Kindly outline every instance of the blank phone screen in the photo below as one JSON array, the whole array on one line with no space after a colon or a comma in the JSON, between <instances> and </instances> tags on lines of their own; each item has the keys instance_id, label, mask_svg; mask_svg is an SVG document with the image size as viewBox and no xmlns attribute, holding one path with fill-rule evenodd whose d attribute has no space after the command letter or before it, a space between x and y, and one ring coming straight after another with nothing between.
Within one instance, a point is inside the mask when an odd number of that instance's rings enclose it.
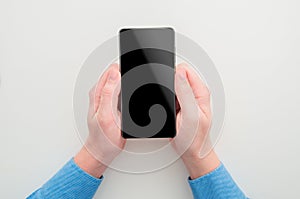
<instances>
[{"instance_id":1,"label":"blank phone screen","mask_svg":"<svg viewBox=\"0 0 300 199\"><path fill-rule=\"evenodd\" d=\"M174 31L170 28L149 28L145 29L122 29L120 32L120 49L121 89L121 116L122 136L125 138L169 138L176 136L176 114L175 105L174 82L174 67L175 63L174 48Z\"/></svg>"}]
</instances>

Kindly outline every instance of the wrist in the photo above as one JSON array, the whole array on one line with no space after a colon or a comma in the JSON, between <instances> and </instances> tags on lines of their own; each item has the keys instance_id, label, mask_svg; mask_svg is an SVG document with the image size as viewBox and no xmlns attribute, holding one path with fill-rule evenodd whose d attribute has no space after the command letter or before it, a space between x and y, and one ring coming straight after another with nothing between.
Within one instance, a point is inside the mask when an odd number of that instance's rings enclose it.
<instances>
[{"instance_id":1,"label":"wrist","mask_svg":"<svg viewBox=\"0 0 300 199\"><path fill-rule=\"evenodd\" d=\"M103 174L107 167L107 166L103 164L98 160L91 155L84 146L81 149L74 158L74 162L83 170L96 178L100 178Z\"/></svg>"},{"instance_id":2,"label":"wrist","mask_svg":"<svg viewBox=\"0 0 300 199\"><path fill-rule=\"evenodd\" d=\"M217 168L220 164L220 161L218 157L214 151L212 150L208 155L202 158L199 157L199 154L189 155L190 156L184 155L183 154L182 159L189 173L191 179L195 179L200 177L212 171Z\"/></svg>"}]
</instances>

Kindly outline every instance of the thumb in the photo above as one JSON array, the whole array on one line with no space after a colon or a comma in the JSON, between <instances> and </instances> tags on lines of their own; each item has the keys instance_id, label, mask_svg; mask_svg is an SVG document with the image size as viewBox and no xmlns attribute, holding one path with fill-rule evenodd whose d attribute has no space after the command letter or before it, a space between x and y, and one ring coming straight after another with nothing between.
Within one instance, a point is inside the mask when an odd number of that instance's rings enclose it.
<instances>
[{"instance_id":1,"label":"thumb","mask_svg":"<svg viewBox=\"0 0 300 199\"><path fill-rule=\"evenodd\" d=\"M181 108L181 112L183 117L191 115L196 110L198 109L194 94L193 93L192 89L189 84L187 78L186 72L185 69L181 68L178 68L176 71L175 78L175 91Z\"/></svg>"},{"instance_id":2,"label":"thumb","mask_svg":"<svg viewBox=\"0 0 300 199\"><path fill-rule=\"evenodd\" d=\"M112 118L113 114L112 112L113 110L113 99L114 93L117 88L120 78L120 76L119 71L115 70L116 69L111 69L109 72L108 77L105 83L101 92L101 95L98 110L97 110L99 117L102 117L102 119L107 118L104 120L114 119Z\"/></svg>"}]
</instances>

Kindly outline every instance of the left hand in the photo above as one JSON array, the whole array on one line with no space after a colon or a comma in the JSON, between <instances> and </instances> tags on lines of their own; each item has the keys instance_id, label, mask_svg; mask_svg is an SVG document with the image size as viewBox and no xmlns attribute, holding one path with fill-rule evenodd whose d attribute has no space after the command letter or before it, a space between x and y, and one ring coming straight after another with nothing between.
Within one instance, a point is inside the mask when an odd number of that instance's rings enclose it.
<instances>
[{"instance_id":1,"label":"left hand","mask_svg":"<svg viewBox=\"0 0 300 199\"><path fill-rule=\"evenodd\" d=\"M89 135L86 141L85 145L79 153L75 158L75 162L82 167L88 167L84 165L87 164L86 157L90 156L89 157L90 162L94 162L94 167L102 168L103 172L107 165L109 165L112 161L124 148L126 140L121 136L120 123L116 123L120 121L120 113L117 109L117 103L113 101L113 97L119 95L115 95L115 92L119 93L120 89L118 85L121 79L118 64L112 64L104 73L97 84L92 88L89 94L90 101L88 115L87 119L89 131ZM100 172L98 172L97 177Z\"/></svg>"}]
</instances>

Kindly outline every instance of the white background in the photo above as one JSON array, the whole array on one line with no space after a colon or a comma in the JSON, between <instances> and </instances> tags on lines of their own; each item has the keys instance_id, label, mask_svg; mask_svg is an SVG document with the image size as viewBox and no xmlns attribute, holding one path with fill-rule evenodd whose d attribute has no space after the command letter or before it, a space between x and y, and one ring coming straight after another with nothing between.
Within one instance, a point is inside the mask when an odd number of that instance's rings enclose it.
<instances>
[{"instance_id":1,"label":"white background","mask_svg":"<svg viewBox=\"0 0 300 199\"><path fill-rule=\"evenodd\" d=\"M0 1L0 74L1 78L0 95L0 198L24 198L44 183L79 150L81 146L74 129L72 104L73 87L80 67L91 51L107 39L116 34L120 27L129 26L172 26L179 32L187 35L202 46L215 63L223 80L227 102L227 115L222 137L217 146L216 151L240 187L251 198L265 199L300 198L299 185L300 174L299 170L300 134L299 122L300 118L300 11L299 1L293 0L282 1L260 0L196 1L155 1L101 1L55 0L50 1L30 0L25 1L17 0ZM182 199L193 198L187 182L187 175L183 163L179 161L165 169L154 173L142 175L131 175L109 170L105 173L105 179L98 192L96 198L128 199L141 198L145 199L162 198Z\"/></svg>"}]
</instances>

